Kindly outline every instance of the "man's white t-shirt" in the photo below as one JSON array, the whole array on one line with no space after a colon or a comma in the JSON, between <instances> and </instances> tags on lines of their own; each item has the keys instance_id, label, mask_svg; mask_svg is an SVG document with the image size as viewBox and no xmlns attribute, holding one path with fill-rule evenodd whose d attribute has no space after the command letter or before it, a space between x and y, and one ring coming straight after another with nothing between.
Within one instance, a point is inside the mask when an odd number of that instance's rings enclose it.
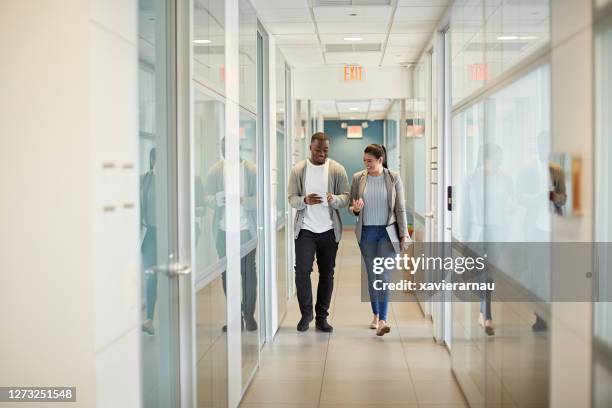
<instances>
[{"instance_id":1,"label":"man's white t-shirt","mask_svg":"<svg viewBox=\"0 0 612 408\"><path fill-rule=\"evenodd\" d=\"M333 223L328 205L326 199L326 194L328 190L329 160L326 160L325 164L321 165L313 165L308 158L307 163L305 179L305 187L306 195L314 193L322 196L323 204L307 205L302 228L310 231L314 233L322 233L333 229Z\"/></svg>"}]
</instances>

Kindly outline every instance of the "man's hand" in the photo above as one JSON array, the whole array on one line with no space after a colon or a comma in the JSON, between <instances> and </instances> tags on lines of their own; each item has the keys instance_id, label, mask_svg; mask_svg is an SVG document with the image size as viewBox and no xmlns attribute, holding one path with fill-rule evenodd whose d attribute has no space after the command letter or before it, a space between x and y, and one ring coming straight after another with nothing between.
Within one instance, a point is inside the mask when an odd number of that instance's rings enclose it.
<instances>
[{"instance_id":1,"label":"man's hand","mask_svg":"<svg viewBox=\"0 0 612 408\"><path fill-rule=\"evenodd\" d=\"M323 202L318 194L314 193L308 195L304 198L304 202L308 205L312 205L319 204Z\"/></svg>"},{"instance_id":2,"label":"man's hand","mask_svg":"<svg viewBox=\"0 0 612 408\"><path fill-rule=\"evenodd\" d=\"M332 193L328 192L327 193L327 199L328 205L330 205L331 206L334 199L334 197Z\"/></svg>"},{"instance_id":3,"label":"man's hand","mask_svg":"<svg viewBox=\"0 0 612 408\"><path fill-rule=\"evenodd\" d=\"M353 211L354 213L358 213L363 209L364 205L363 199L359 198L358 200L353 200L353 205L352 203Z\"/></svg>"}]
</instances>

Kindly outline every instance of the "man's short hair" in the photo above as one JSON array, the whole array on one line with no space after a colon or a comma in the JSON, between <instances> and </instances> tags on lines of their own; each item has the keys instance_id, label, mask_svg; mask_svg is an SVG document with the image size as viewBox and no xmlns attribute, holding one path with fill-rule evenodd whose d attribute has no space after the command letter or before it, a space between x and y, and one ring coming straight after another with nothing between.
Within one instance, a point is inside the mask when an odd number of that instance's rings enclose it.
<instances>
[{"instance_id":1,"label":"man's short hair","mask_svg":"<svg viewBox=\"0 0 612 408\"><path fill-rule=\"evenodd\" d=\"M317 140L322 141L320 142L330 141L330 140L327 135L323 132L318 132L314 134L313 134L311 138L311 143L315 142Z\"/></svg>"}]
</instances>

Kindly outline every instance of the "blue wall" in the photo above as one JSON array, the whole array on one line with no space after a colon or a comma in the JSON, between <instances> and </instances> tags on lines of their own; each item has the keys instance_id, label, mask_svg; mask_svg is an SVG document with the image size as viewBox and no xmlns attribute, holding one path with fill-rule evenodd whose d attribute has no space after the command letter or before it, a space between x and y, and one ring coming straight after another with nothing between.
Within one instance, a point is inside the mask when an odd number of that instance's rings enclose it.
<instances>
[{"instance_id":1,"label":"blue wall","mask_svg":"<svg viewBox=\"0 0 612 408\"><path fill-rule=\"evenodd\" d=\"M359 139L349 139L346 137L347 133L347 129L342 129L340 124L344 121L326 120L324 122L324 131L331 140L329 157L343 165L346 170L350 184L354 173L364 169L363 160L363 152L366 146L374 143L379 144L383 144L383 121L368 121L368 128L363 129L363 138ZM355 225L357 218L349 214L347 208L340 209L343 225L348 226ZM359 125L364 121L345 121L350 125Z\"/></svg>"}]
</instances>

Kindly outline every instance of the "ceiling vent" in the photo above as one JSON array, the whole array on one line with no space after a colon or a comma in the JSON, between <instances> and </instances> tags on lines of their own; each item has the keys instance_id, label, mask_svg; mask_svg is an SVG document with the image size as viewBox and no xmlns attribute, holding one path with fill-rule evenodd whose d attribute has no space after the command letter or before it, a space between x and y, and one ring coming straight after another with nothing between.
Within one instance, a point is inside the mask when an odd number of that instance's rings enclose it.
<instances>
[{"instance_id":1,"label":"ceiling vent","mask_svg":"<svg viewBox=\"0 0 612 408\"><path fill-rule=\"evenodd\" d=\"M382 43L369 43L367 44L325 44L325 52L330 53L335 53L358 52L380 52L382 48Z\"/></svg>"},{"instance_id":2,"label":"ceiling vent","mask_svg":"<svg viewBox=\"0 0 612 408\"><path fill-rule=\"evenodd\" d=\"M358 6L390 6L393 0L313 0L313 7L335 7Z\"/></svg>"}]
</instances>

